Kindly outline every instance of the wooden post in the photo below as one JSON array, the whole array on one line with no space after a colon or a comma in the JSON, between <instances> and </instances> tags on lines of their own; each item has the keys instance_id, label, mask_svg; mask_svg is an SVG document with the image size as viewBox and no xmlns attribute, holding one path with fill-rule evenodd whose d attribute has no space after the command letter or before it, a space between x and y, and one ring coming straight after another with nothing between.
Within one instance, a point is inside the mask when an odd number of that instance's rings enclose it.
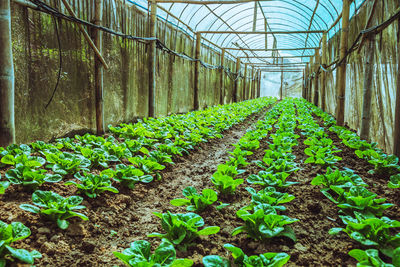
<instances>
[{"instance_id":1,"label":"wooden post","mask_svg":"<svg viewBox=\"0 0 400 267\"><path fill-rule=\"evenodd\" d=\"M256 97L259 98L260 98L261 94L261 85L262 73L260 69L259 73L259 77L258 84L257 93Z\"/></svg>"},{"instance_id":2,"label":"wooden post","mask_svg":"<svg viewBox=\"0 0 400 267\"><path fill-rule=\"evenodd\" d=\"M10 0L2 0L0 3L0 76L0 146L6 147L11 144L15 143L15 131L14 108L14 79L15 81L14 73L12 49L11 28L11 23Z\"/></svg>"},{"instance_id":3,"label":"wooden post","mask_svg":"<svg viewBox=\"0 0 400 267\"><path fill-rule=\"evenodd\" d=\"M225 70L224 70L225 52L226 50L223 48L221 52L221 64L220 81L220 104L223 105L224 103L225 92L224 83L224 74Z\"/></svg>"},{"instance_id":4,"label":"wooden post","mask_svg":"<svg viewBox=\"0 0 400 267\"><path fill-rule=\"evenodd\" d=\"M246 94L247 78L247 68L248 64L246 62L245 64L244 75L244 79L242 88L241 97L241 101L244 101L245 99Z\"/></svg>"},{"instance_id":5,"label":"wooden post","mask_svg":"<svg viewBox=\"0 0 400 267\"><path fill-rule=\"evenodd\" d=\"M311 57L310 60L309 68L310 72L309 75L310 78L308 87L307 96L307 101L312 102L312 98L313 84L313 78L312 76L314 72L314 57Z\"/></svg>"},{"instance_id":6,"label":"wooden post","mask_svg":"<svg viewBox=\"0 0 400 267\"><path fill-rule=\"evenodd\" d=\"M200 84L199 81L200 67L201 45L201 35L200 33L196 33L196 37L195 54L195 59L197 59L197 61L195 63L194 84L194 110L198 110L199 108L199 88Z\"/></svg>"},{"instance_id":7,"label":"wooden post","mask_svg":"<svg viewBox=\"0 0 400 267\"><path fill-rule=\"evenodd\" d=\"M308 82L309 70L309 64L307 63L305 67L304 76L304 88L303 93L302 95L304 99L307 99Z\"/></svg>"},{"instance_id":8,"label":"wooden post","mask_svg":"<svg viewBox=\"0 0 400 267\"><path fill-rule=\"evenodd\" d=\"M326 82L327 74L323 69L321 72L321 108L324 112L326 109ZM328 62L328 58L327 41L327 33L324 33L322 39L322 56L321 63L324 67Z\"/></svg>"},{"instance_id":9,"label":"wooden post","mask_svg":"<svg viewBox=\"0 0 400 267\"><path fill-rule=\"evenodd\" d=\"M101 61L98 57L94 57L94 79L95 95L96 119L96 124L97 134L100 135L104 134L105 131L104 126L104 111L103 88L103 66ZM103 8L103 0L95 0L95 12L94 23L97 25L101 25L102 20ZM93 36L95 47L96 45L101 55L102 49L102 32L97 29L93 29Z\"/></svg>"},{"instance_id":10,"label":"wooden post","mask_svg":"<svg viewBox=\"0 0 400 267\"><path fill-rule=\"evenodd\" d=\"M283 65L281 68L281 84L279 94L280 100L284 99L283 98L283 84L284 78ZM282 65L283 63L283 57L282 59Z\"/></svg>"},{"instance_id":11,"label":"wooden post","mask_svg":"<svg viewBox=\"0 0 400 267\"><path fill-rule=\"evenodd\" d=\"M398 53L397 56L397 62L398 66L397 77L396 86L397 84L396 100L395 110L394 131L394 155L395 155L400 158L400 53ZM400 31L398 31L397 36L397 51L400 51ZM400 29L400 20L398 20L398 29Z\"/></svg>"},{"instance_id":12,"label":"wooden post","mask_svg":"<svg viewBox=\"0 0 400 267\"><path fill-rule=\"evenodd\" d=\"M149 52L149 81L148 104L148 117L155 117L155 99L156 83L156 79L157 71L156 73L157 56L157 52L156 41L151 41L149 44L150 47ZM149 33L150 37L157 37L157 3L155 0L151 0L150 5L151 3L150 20L150 29Z\"/></svg>"},{"instance_id":13,"label":"wooden post","mask_svg":"<svg viewBox=\"0 0 400 267\"><path fill-rule=\"evenodd\" d=\"M369 137L370 127L371 100L372 89L373 83L373 75L375 62L375 39L373 34L367 37L367 44L365 50L365 54L366 58L365 67L364 81L363 92L363 107L362 112L361 131L360 136L362 139L370 141Z\"/></svg>"},{"instance_id":14,"label":"wooden post","mask_svg":"<svg viewBox=\"0 0 400 267\"><path fill-rule=\"evenodd\" d=\"M318 71L320 64L320 53L319 55L320 50L319 48L315 50L315 71L316 73L314 81L314 95L313 102L315 106L318 106L319 90L319 76Z\"/></svg>"},{"instance_id":15,"label":"wooden post","mask_svg":"<svg viewBox=\"0 0 400 267\"><path fill-rule=\"evenodd\" d=\"M337 95L337 104L336 115L337 125L342 126L344 125L345 100L346 80L346 69L347 61L345 58L338 68ZM346 55L348 47L349 18L349 14L350 0L343 0L342 17L342 29L340 43L340 55L339 59L342 60Z\"/></svg>"},{"instance_id":16,"label":"wooden post","mask_svg":"<svg viewBox=\"0 0 400 267\"><path fill-rule=\"evenodd\" d=\"M233 100L234 102L238 102L239 86L240 71L241 67L240 62L240 58L237 58L236 65L236 69L237 75L234 89L233 96Z\"/></svg>"}]
</instances>

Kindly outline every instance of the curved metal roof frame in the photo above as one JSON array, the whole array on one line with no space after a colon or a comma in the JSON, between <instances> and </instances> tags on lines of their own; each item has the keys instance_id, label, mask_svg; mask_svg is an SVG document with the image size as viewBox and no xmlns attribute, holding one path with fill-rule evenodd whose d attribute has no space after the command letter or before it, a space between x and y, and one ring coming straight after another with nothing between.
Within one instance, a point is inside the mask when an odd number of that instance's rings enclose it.
<instances>
[{"instance_id":1,"label":"curved metal roof frame","mask_svg":"<svg viewBox=\"0 0 400 267\"><path fill-rule=\"evenodd\" d=\"M327 30L340 14L342 7L342 0L255 0L259 3L255 5L254 2L223 4L196 5L183 3L158 3L186 24L194 31L252 31L254 20L254 8L257 7L256 27L255 30L265 32L265 18L268 24L268 31L294 31ZM215 33L203 33L204 37L222 47L236 47L260 49L265 48L265 34L221 34ZM267 36L268 48L272 47L274 38L277 42L277 48L318 47L323 33L299 33L295 34L270 34ZM251 54L254 56L263 56L271 54L271 50L254 52L250 51L235 50L232 54L236 56L241 56L245 54ZM314 54L313 49L306 50L286 51L285 54L296 56Z\"/></svg>"}]
</instances>

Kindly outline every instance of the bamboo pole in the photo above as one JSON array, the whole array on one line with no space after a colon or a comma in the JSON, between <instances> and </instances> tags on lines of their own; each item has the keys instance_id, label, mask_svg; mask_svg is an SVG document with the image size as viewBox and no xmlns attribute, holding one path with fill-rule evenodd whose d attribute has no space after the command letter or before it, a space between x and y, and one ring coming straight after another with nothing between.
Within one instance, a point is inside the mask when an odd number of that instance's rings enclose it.
<instances>
[{"instance_id":1,"label":"bamboo pole","mask_svg":"<svg viewBox=\"0 0 400 267\"><path fill-rule=\"evenodd\" d=\"M220 65L221 63L220 78L220 101L219 101L222 106L224 103L225 94L224 81L225 77L224 76L225 72L224 68L225 58L225 49L222 49L221 54Z\"/></svg>"},{"instance_id":2,"label":"bamboo pole","mask_svg":"<svg viewBox=\"0 0 400 267\"><path fill-rule=\"evenodd\" d=\"M324 112L326 109L326 87L327 73L324 71L322 71L321 76L321 108ZM328 60L327 39L327 33L324 33L323 37L322 38L322 56L321 63L323 66L327 64Z\"/></svg>"},{"instance_id":3,"label":"bamboo pole","mask_svg":"<svg viewBox=\"0 0 400 267\"><path fill-rule=\"evenodd\" d=\"M11 21L10 0L2 0L0 3L0 76L0 145L5 147L11 144L15 143L15 128L14 105L14 97L15 93L14 88L14 80L15 82L12 50L11 27Z\"/></svg>"},{"instance_id":4,"label":"bamboo pole","mask_svg":"<svg viewBox=\"0 0 400 267\"><path fill-rule=\"evenodd\" d=\"M212 30L214 31L208 30L210 31L199 31L200 33L205 34L264 34L310 34L323 33L326 31L324 30L313 30L307 31L309 30L295 31L220 31Z\"/></svg>"},{"instance_id":5,"label":"bamboo pole","mask_svg":"<svg viewBox=\"0 0 400 267\"><path fill-rule=\"evenodd\" d=\"M106 70L109 68L108 65L105 60L101 54L99 50L94 43L87 32L84 28L82 24L78 23L77 24L79 29L82 33L84 37L89 44L92 49L93 49L96 56L101 62ZM63 3L67 10L70 14L72 17L77 18L77 17L74 11L67 1L68 0L62 0Z\"/></svg>"},{"instance_id":6,"label":"bamboo pole","mask_svg":"<svg viewBox=\"0 0 400 267\"><path fill-rule=\"evenodd\" d=\"M253 22L253 31L256 31L257 19L257 4L258 4L256 0L254 3L254 7Z\"/></svg>"},{"instance_id":7,"label":"bamboo pole","mask_svg":"<svg viewBox=\"0 0 400 267\"><path fill-rule=\"evenodd\" d=\"M347 61L345 58L342 63L339 65L338 70L337 93L337 104L336 115L337 125L342 126L344 125L345 101L346 79L346 69ZM345 57L347 52L348 46L349 19L349 14L350 0L343 0L342 23L342 30L340 44L340 57L341 59Z\"/></svg>"},{"instance_id":8,"label":"bamboo pole","mask_svg":"<svg viewBox=\"0 0 400 267\"><path fill-rule=\"evenodd\" d=\"M197 61L195 63L194 84L194 110L198 110L199 108L199 85L200 87L199 80L200 65L201 47L201 33L196 32L195 54L195 59L197 59Z\"/></svg>"},{"instance_id":9,"label":"bamboo pole","mask_svg":"<svg viewBox=\"0 0 400 267\"><path fill-rule=\"evenodd\" d=\"M400 158L400 31L398 31L397 36L397 64L398 66L396 86L397 87L396 98L395 112L394 129L394 137L393 135L394 141L394 155L395 155ZM400 20L398 20L398 29L400 29Z\"/></svg>"},{"instance_id":10,"label":"bamboo pole","mask_svg":"<svg viewBox=\"0 0 400 267\"><path fill-rule=\"evenodd\" d=\"M246 48L228 47L224 47L224 49L229 50L237 50L254 51L254 52L261 51L291 51L308 50L314 50L321 47L307 47L289 48L273 48L267 49L259 48L261 49L251 48Z\"/></svg>"},{"instance_id":11,"label":"bamboo pole","mask_svg":"<svg viewBox=\"0 0 400 267\"><path fill-rule=\"evenodd\" d=\"M241 101L244 101L246 96L246 92L247 80L247 66L248 66L246 62L245 64L244 75L244 79L242 87L241 97Z\"/></svg>"},{"instance_id":12,"label":"bamboo pole","mask_svg":"<svg viewBox=\"0 0 400 267\"><path fill-rule=\"evenodd\" d=\"M307 96L307 101L312 102L311 96L312 98L313 84L313 76L312 76L314 72L314 58L313 56L310 60L309 71L310 71L309 75L310 78L308 87Z\"/></svg>"},{"instance_id":13,"label":"bamboo pole","mask_svg":"<svg viewBox=\"0 0 400 267\"><path fill-rule=\"evenodd\" d=\"M156 70L157 56L157 52L156 41L149 41L149 58L148 62L149 66L149 80L148 103L148 117L155 117L155 105L156 77L157 73ZM149 37L157 37L157 5L155 0L151 0L150 4L151 8L150 13L150 26Z\"/></svg>"},{"instance_id":14,"label":"bamboo pole","mask_svg":"<svg viewBox=\"0 0 400 267\"><path fill-rule=\"evenodd\" d=\"M279 94L280 100L284 99L283 98L283 86L284 76L283 67L281 67L281 84ZM283 59L284 61L283 57L281 60L281 61L283 65Z\"/></svg>"},{"instance_id":15,"label":"bamboo pole","mask_svg":"<svg viewBox=\"0 0 400 267\"><path fill-rule=\"evenodd\" d=\"M98 57L94 57L94 78L95 96L96 104L95 102L96 112L96 124L97 134L100 135L104 134L105 131L104 126L104 112L103 89L103 67L101 62ZM103 0L95 0L95 14L94 23L97 25L101 25L102 21L103 9ZM93 37L95 46L98 48L101 54L102 48L102 32L97 29L93 29Z\"/></svg>"},{"instance_id":16,"label":"bamboo pole","mask_svg":"<svg viewBox=\"0 0 400 267\"><path fill-rule=\"evenodd\" d=\"M240 63L240 58L237 58L236 65L236 69L237 75L235 84L234 88L233 99L234 102L238 102L239 86L239 78L241 66L240 67L241 61Z\"/></svg>"},{"instance_id":17,"label":"bamboo pole","mask_svg":"<svg viewBox=\"0 0 400 267\"><path fill-rule=\"evenodd\" d=\"M258 86L257 93L256 97L259 98L260 98L261 92L261 86L262 72L263 71L259 70L259 75Z\"/></svg>"},{"instance_id":18,"label":"bamboo pole","mask_svg":"<svg viewBox=\"0 0 400 267\"><path fill-rule=\"evenodd\" d=\"M366 39L367 45L365 51L366 60L365 65L365 69L363 91L363 107L362 112L361 131L360 136L362 139L370 141L369 137L370 129L371 105L371 100L373 81L373 75L375 62L375 39L373 35L371 35Z\"/></svg>"},{"instance_id":19,"label":"bamboo pole","mask_svg":"<svg viewBox=\"0 0 400 267\"><path fill-rule=\"evenodd\" d=\"M318 106L319 102L318 100L319 96L319 76L318 71L320 64L320 58L319 49L316 49L315 52L315 71L316 73L314 81L314 92L313 101L314 105Z\"/></svg>"},{"instance_id":20,"label":"bamboo pole","mask_svg":"<svg viewBox=\"0 0 400 267\"><path fill-rule=\"evenodd\" d=\"M35 9L39 7L35 4L27 0L12 0L14 3L27 7L34 9Z\"/></svg>"},{"instance_id":21,"label":"bamboo pole","mask_svg":"<svg viewBox=\"0 0 400 267\"><path fill-rule=\"evenodd\" d=\"M302 98L305 98L305 82L306 72L304 71L306 71L304 68L303 73L303 77L302 81L303 79L302 86Z\"/></svg>"},{"instance_id":22,"label":"bamboo pole","mask_svg":"<svg viewBox=\"0 0 400 267\"><path fill-rule=\"evenodd\" d=\"M273 56L242 56L244 57L239 57L237 58L252 59L262 59L277 58ZM283 56L280 58L308 58L306 57L310 58L314 56L315 55L299 55L295 56Z\"/></svg>"}]
</instances>

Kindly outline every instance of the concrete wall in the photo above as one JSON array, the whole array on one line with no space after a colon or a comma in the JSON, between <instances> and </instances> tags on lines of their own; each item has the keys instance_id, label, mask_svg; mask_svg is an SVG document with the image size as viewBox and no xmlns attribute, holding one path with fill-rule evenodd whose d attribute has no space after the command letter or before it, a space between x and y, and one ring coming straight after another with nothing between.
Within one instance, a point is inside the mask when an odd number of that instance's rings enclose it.
<instances>
[{"instance_id":1,"label":"concrete wall","mask_svg":"<svg viewBox=\"0 0 400 267\"><path fill-rule=\"evenodd\" d=\"M75 25L70 22L53 18L49 15L12 4L12 30L14 61L16 78L15 117L17 142L29 142L35 140L47 140L75 132L95 131L95 107L93 74L94 68L93 52ZM148 71L147 44L129 40L103 33L103 55L110 68L104 71L104 103L105 125L133 121L148 114ZM193 109L194 63L158 50L157 61L156 116L163 116L175 113L184 113ZM148 14L131 5L125 7L122 0L104 0L103 25L114 30L136 36L148 37ZM192 37L170 24L159 20L157 37L172 50L194 57L194 41ZM200 82L200 107L204 108L219 104L220 94L220 70L209 70L201 67ZM93 0L69 0L70 3L80 18L93 22ZM201 50L202 60L210 64L220 65L220 56L218 51L204 45ZM225 104L232 102L236 77L224 75ZM61 44L62 68L60 82L53 100L46 110L45 107L51 96L57 80L59 65L59 51L55 24L56 22ZM60 0L46 0L48 4L67 14ZM235 72L235 62L228 58L224 65Z\"/></svg>"}]
</instances>

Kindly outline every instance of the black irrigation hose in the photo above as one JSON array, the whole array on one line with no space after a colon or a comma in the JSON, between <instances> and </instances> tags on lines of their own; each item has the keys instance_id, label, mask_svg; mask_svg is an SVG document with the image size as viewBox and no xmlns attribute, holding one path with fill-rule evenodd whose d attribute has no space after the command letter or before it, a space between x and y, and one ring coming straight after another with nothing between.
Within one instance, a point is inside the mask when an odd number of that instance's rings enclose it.
<instances>
[{"instance_id":1,"label":"black irrigation hose","mask_svg":"<svg viewBox=\"0 0 400 267\"><path fill-rule=\"evenodd\" d=\"M62 68L62 56L61 43L58 26L56 17L53 17L54 21L55 29L58 42L59 54L59 67L57 81L55 87L51 96L48 102L45 107L46 110L52 101L56 92L60 81Z\"/></svg>"},{"instance_id":2,"label":"black irrigation hose","mask_svg":"<svg viewBox=\"0 0 400 267\"><path fill-rule=\"evenodd\" d=\"M35 10L49 14L55 17L61 18L72 22L79 23L85 25L89 27L95 28L104 32L127 39L140 42L147 44L148 42L155 41L156 43L156 47L161 50L170 54L192 62L200 62L200 65L208 69L214 70L219 69L219 70L223 69L225 73L227 73L229 78L233 79L232 76L236 76L238 80L239 77L244 78L240 73L233 73L230 69L223 66L217 65L213 65L206 63L199 59L196 59L185 54L174 51L167 47L162 41L157 38L153 37L140 37L129 35L119 32L117 32L109 28L97 25L75 17L66 15L60 12L56 9L39 0L29 0L33 3L37 5L37 7Z\"/></svg>"}]
</instances>

